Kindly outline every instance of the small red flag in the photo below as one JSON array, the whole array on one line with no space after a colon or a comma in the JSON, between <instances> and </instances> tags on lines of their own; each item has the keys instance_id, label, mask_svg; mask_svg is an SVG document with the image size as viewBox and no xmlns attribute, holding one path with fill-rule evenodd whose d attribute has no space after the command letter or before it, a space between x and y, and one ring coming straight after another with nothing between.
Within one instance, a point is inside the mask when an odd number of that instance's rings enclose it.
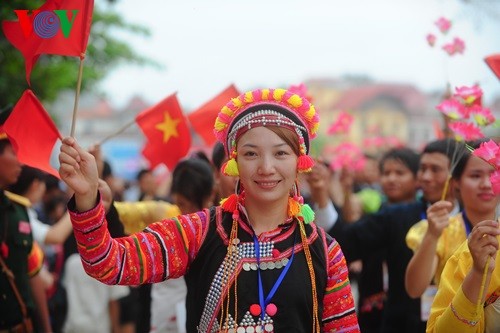
<instances>
[{"instance_id":1,"label":"small red flag","mask_svg":"<svg viewBox=\"0 0 500 333\"><path fill-rule=\"evenodd\" d=\"M488 56L484 59L487 64L491 69L493 72L497 77L500 81L500 54L496 54Z\"/></svg>"},{"instance_id":2,"label":"small red flag","mask_svg":"<svg viewBox=\"0 0 500 333\"><path fill-rule=\"evenodd\" d=\"M50 164L50 158L57 139L62 139L61 135L47 112L31 90L26 90L17 103L5 122L3 128L12 144L15 151L20 162L47 172L59 178L59 174Z\"/></svg>"},{"instance_id":3,"label":"small red flag","mask_svg":"<svg viewBox=\"0 0 500 333\"><path fill-rule=\"evenodd\" d=\"M144 157L148 159L151 165L151 168L155 168L158 164L163 163L171 170L175 167L178 161L187 155L191 146L191 137L187 122L176 96L176 94L172 94L156 105L143 111L136 116L136 121L147 139L146 145L143 150Z\"/></svg>"},{"instance_id":4,"label":"small red flag","mask_svg":"<svg viewBox=\"0 0 500 333\"><path fill-rule=\"evenodd\" d=\"M222 107L232 98L239 96L239 92L232 83L230 86L196 110L190 113L187 117L193 128L208 146L212 146L216 140L215 136L213 132L215 120Z\"/></svg>"},{"instance_id":5,"label":"small red flag","mask_svg":"<svg viewBox=\"0 0 500 333\"><path fill-rule=\"evenodd\" d=\"M27 82L30 83L30 76L32 68L41 54L51 54L71 56L76 56L84 58L91 25L94 0L47 0L41 7L35 10L30 15L28 9L19 9L14 11L18 17L18 21L2 21L2 27L5 35L9 42L20 51L25 59L26 75Z\"/></svg>"}]
</instances>

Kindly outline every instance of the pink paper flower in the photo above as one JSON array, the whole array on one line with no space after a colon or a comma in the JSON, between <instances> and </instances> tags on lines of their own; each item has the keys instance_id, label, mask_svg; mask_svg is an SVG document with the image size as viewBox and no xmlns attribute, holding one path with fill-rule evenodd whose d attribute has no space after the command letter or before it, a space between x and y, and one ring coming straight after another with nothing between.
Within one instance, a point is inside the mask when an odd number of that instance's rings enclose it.
<instances>
[{"instance_id":1,"label":"pink paper flower","mask_svg":"<svg viewBox=\"0 0 500 333\"><path fill-rule=\"evenodd\" d=\"M389 147L403 147L404 145L403 143L398 137L394 136L390 136L385 138L385 145Z\"/></svg>"},{"instance_id":2,"label":"pink paper flower","mask_svg":"<svg viewBox=\"0 0 500 333\"><path fill-rule=\"evenodd\" d=\"M303 83L298 84L300 85L291 85L288 89L289 91L298 95L305 98L312 103L312 95L311 97L308 93L308 90L305 84Z\"/></svg>"},{"instance_id":3,"label":"pink paper flower","mask_svg":"<svg viewBox=\"0 0 500 333\"><path fill-rule=\"evenodd\" d=\"M486 126L494 123L495 122L495 118L489 108L483 107L479 105L474 105L468 109L470 114L474 119L479 126Z\"/></svg>"},{"instance_id":4,"label":"pink paper flower","mask_svg":"<svg viewBox=\"0 0 500 333\"><path fill-rule=\"evenodd\" d=\"M471 105L482 97L483 93L482 89L477 85L475 85L471 87L464 86L455 88L456 93L454 95L455 97L459 97L466 105Z\"/></svg>"},{"instance_id":5,"label":"pink paper flower","mask_svg":"<svg viewBox=\"0 0 500 333\"><path fill-rule=\"evenodd\" d=\"M450 43L448 43L444 45L443 44L442 48L449 56L453 56L455 53L455 49L454 44Z\"/></svg>"},{"instance_id":6,"label":"pink paper flower","mask_svg":"<svg viewBox=\"0 0 500 333\"><path fill-rule=\"evenodd\" d=\"M446 34L449 30L451 27L451 21L443 17L440 17L435 23L436 27L437 26L441 33Z\"/></svg>"},{"instance_id":7,"label":"pink paper flower","mask_svg":"<svg viewBox=\"0 0 500 333\"><path fill-rule=\"evenodd\" d=\"M499 195L500 193L500 170L496 169L490 176L490 181L492 186L492 190L494 194Z\"/></svg>"},{"instance_id":8,"label":"pink paper flower","mask_svg":"<svg viewBox=\"0 0 500 333\"><path fill-rule=\"evenodd\" d=\"M463 54L463 53L465 49L465 43L461 38L455 37L453 41L453 46L455 50L455 53L458 53Z\"/></svg>"},{"instance_id":9,"label":"pink paper flower","mask_svg":"<svg viewBox=\"0 0 500 333\"><path fill-rule=\"evenodd\" d=\"M333 158L330 164L330 168L335 171L340 170L343 168L349 168L357 171L362 170L364 166L364 162L365 158L360 148L352 143L346 142L339 145L332 150Z\"/></svg>"},{"instance_id":10,"label":"pink paper flower","mask_svg":"<svg viewBox=\"0 0 500 333\"><path fill-rule=\"evenodd\" d=\"M363 146L366 147L382 147L384 144L385 146L385 140L383 137L377 136L376 137L366 138L363 139Z\"/></svg>"},{"instance_id":11,"label":"pink paper flower","mask_svg":"<svg viewBox=\"0 0 500 333\"><path fill-rule=\"evenodd\" d=\"M426 38L427 42L429 45L429 46L433 47L435 44L436 40L436 36L434 34L428 33L430 34L427 34Z\"/></svg>"},{"instance_id":12,"label":"pink paper flower","mask_svg":"<svg viewBox=\"0 0 500 333\"><path fill-rule=\"evenodd\" d=\"M337 118L327 131L327 134L332 135L338 133L348 133L350 129L354 119L352 115L343 111L341 112L340 112Z\"/></svg>"},{"instance_id":13,"label":"pink paper flower","mask_svg":"<svg viewBox=\"0 0 500 333\"><path fill-rule=\"evenodd\" d=\"M453 98L445 100L439 104L439 105L435 108L444 114L448 117L454 120L462 119L466 119L470 116L469 115L467 108L465 108L463 104Z\"/></svg>"},{"instance_id":14,"label":"pink paper flower","mask_svg":"<svg viewBox=\"0 0 500 333\"><path fill-rule=\"evenodd\" d=\"M486 142L482 142L478 148L474 149L473 154L474 155L484 160L496 168L500 167L500 148L495 141L490 139L490 140Z\"/></svg>"},{"instance_id":15,"label":"pink paper flower","mask_svg":"<svg viewBox=\"0 0 500 333\"><path fill-rule=\"evenodd\" d=\"M484 160L495 168L495 170L490 176L490 180L492 187L493 192L498 196L500 193L500 148L495 141L489 139L489 141L481 143L479 147L474 150L472 154Z\"/></svg>"},{"instance_id":16,"label":"pink paper flower","mask_svg":"<svg viewBox=\"0 0 500 333\"><path fill-rule=\"evenodd\" d=\"M449 124L449 127L455 135L456 139L460 141L463 140L467 141L479 139L484 137L484 134L482 133L480 128L475 125L471 123L466 123L456 121L458 122L453 122Z\"/></svg>"}]
</instances>

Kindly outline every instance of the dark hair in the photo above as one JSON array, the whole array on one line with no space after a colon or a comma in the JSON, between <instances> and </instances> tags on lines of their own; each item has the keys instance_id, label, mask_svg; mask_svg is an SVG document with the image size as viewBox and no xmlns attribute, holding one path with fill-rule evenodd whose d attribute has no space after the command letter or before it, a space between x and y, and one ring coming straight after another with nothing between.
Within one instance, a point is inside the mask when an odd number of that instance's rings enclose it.
<instances>
[{"instance_id":1,"label":"dark hair","mask_svg":"<svg viewBox=\"0 0 500 333\"><path fill-rule=\"evenodd\" d=\"M103 161L103 168L102 175L102 179L105 180L109 177L112 176L112 169L110 163L107 161Z\"/></svg>"},{"instance_id":2,"label":"dark hair","mask_svg":"<svg viewBox=\"0 0 500 333\"><path fill-rule=\"evenodd\" d=\"M12 111L13 108L12 105L8 105L0 109L0 128L4 124L7 119ZM0 139L0 155L4 153L5 148L10 145L11 145L11 143L7 137L3 137L5 138Z\"/></svg>"},{"instance_id":3,"label":"dark hair","mask_svg":"<svg viewBox=\"0 0 500 333\"><path fill-rule=\"evenodd\" d=\"M213 148L212 153L212 162L213 164L216 168L219 171L222 166L222 165L227 158L226 151L225 153L224 145L220 142L216 142L216 143Z\"/></svg>"},{"instance_id":4,"label":"dark hair","mask_svg":"<svg viewBox=\"0 0 500 333\"><path fill-rule=\"evenodd\" d=\"M192 153L191 154L189 158L192 159L199 159L204 161L210 165L212 165L211 164L210 160L205 152L201 150L199 150Z\"/></svg>"},{"instance_id":5,"label":"dark hair","mask_svg":"<svg viewBox=\"0 0 500 333\"><path fill-rule=\"evenodd\" d=\"M25 165L23 165L22 168L21 173L16 183L13 184L8 187L8 191L12 192L19 195L24 195L35 180L39 180L45 182L46 174L39 169L35 168Z\"/></svg>"},{"instance_id":6,"label":"dark hair","mask_svg":"<svg viewBox=\"0 0 500 333\"><path fill-rule=\"evenodd\" d=\"M400 148L394 148L388 151L384 154L380 160L379 165L379 169L382 174L384 163L389 160L395 160L400 162L406 166L413 174L415 177L418 171L420 159L420 155L411 149L404 147Z\"/></svg>"},{"instance_id":7,"label":"dark hair","mask_svg":"<svg viewBox=\"0 0 500 333\"><path fill-rule=\"evenodd\" d=\"M297 133L296 133L291 130L287 128L275 126L265 126L279 136L281 139L285 141L285 143L289 145L297 156L300 156L300 150L299 139Z\"/></svg>"},{"instance_id":8,"label":"dark hair","mask_svg":"<svg viewBox=\"0 0 500 333\"><path fill-rule=\"evenodd\" d=\"M149 169L144 169L146 168L142 169L137 173L136 180L139 181L140 181L145 174L151 173L151 170Z\"/></svg>"},{"instance_id":9,"label":"dark hair","mask_svg":"<svg viewBox=\"0 0 500 333\"><path fill-rule=\"evenodd\" d=\"M488 139L481 139L477 140L471 141L465 144L460 142L458 150L457 155L459 159L456 164L452 171L452 178L458 180L462 176L466 166L472 154L469 148L475 149L479 147L482 142L488 141Z\"/></svg>"},{"instance_id":10,"label":"dark hair","mask_svg":"<svg viewBox=\"0 0 500 333\"><path fill-rule=\"evenodd\" d=\"M51 197L48 201L44 203L44 211L45 211L47 215L49 215L60 205L64 205L64 207L66 207L68 200L62 195L56 195Z\"/></svg>"},{"instance_id":11,"label":"dark hair","mask_svg":"<svg viewBox=\"0 0 500 333\"><path fill-rule=\"evenodd\" d=\"M441 139L439 140L433 141L427 144L422 152L422 154L429 153L439 153L444 155L448 157L450 164L453 159L454 152L456 155L455 149L458 149L457 144L457 142L453 139Z\"/></svg>"},{"instance_id":12,"label":"dark hair","mask_svg":"<svg viewBox=\"0 0 500 333\"><path fill-rule=\"evenodd\" d=\"M178 163L173 171L171 187L171 194L178 194L183 196L187 199L196 204L199 209L203 209L203 201L212 194L214 183L213 171L211 165L202 159L194 158L186 159Z\"/></svg>"},{"instance_id":13,"label":"dark hair","mask_svg":"<svg viewBox=\"0 0 500 333\"><path fill-rule=\"evenodd\" d=\"M0 155L2 155L4 153L5 149L7 146L11 146L11 145L10 141L6 138L2 139L0 139Z\"/></svg>"},{"instance_id":14,"label":"dark hair","mask_svg":"<svg viewBox=\"0 0 500 333\"><path fill-rule=\"evenodd\" d=\"M50 174L46 174L45 180L46 188L47 192L51 192L49 191L56 189L60 189L60 182L58 178Z\"/></svg>"}]
</instances>

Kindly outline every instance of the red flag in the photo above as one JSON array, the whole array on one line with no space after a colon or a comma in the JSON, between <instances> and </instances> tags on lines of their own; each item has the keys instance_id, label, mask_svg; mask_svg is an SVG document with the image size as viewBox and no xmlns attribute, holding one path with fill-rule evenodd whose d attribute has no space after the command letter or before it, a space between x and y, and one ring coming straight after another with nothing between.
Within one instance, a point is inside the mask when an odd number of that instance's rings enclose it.
<instances>
[{"instance_id":1,"label":"red flag","mask_svg":"<svg viewBox=\"0 0 500 333\"><path fill-rule=\"evenodd\" d=\"M187 122L175 94L172 94L156 105L143 111L136 116L136 122L144 134L147 138L146 146L143 150L144 157L148 159L151 164L151 168L155 168L158 164L164 163L171 171L180 159L187 155L191 145L191 137Z\"/></svg>"},{"instance_id":2,"label":"red flag","mask_svg":"<svg viewBox=\"0 0 500 333\"><path fill-rule=\"evenodd\" d=\"M14 11L18 17L18 21L2 21L2 27L5 35L9 42L20 51L25 59L26 75L27 82L30 83L30 75L32 68L41 54L52 54L84 57L90 31L94 1L92 0L47 0L41 7L35 10L29 15L29 9L18 9Z\"/></svg>"},{"instance_id":3,"label":"red flag","mask_svg":"<svg viewBox=\"0 0 500 333\"><path fill-rule=\"evenodd\" d=\"M21 97L5 122L3 128L12 144L15 151L20 162L47 172L59 178L59 174L49 163L52 151L57 140L62 138L60 133L47 112L31 90L26 90Z\"/></svg>"},{"instance_id":4,"label":"red flag","mask_svg":"<svg viewBox=\"0 0 500 333\"><path fill-rule=\"evenodd\" d=\"M500 54L495 54L489 56L484 59L487 64L491 69L498 79L500 79Z\"/></svg>"},{"instance_id":5,"label":"red flag","mask_svg":"<svg viewBox=\"0 0 500 333\"><path fill-rule=\"evenodd\" d=\"M240 94L233 84L232 84L212 99L204 104L196 110L190 113L187 117L193 128L204 141L209 146L213 145L216 140L213 130L215 121L219 112L224 105L232 98L239 96Z\"/></svg>"}]
</instances>

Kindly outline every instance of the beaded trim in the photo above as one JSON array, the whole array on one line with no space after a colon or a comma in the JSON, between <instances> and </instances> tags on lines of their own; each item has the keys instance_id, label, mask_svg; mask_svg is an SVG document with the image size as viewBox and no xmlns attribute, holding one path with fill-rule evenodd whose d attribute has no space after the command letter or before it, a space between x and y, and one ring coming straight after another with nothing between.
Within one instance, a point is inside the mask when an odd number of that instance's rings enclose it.
<instances>
[{"instance_id":1,"label":"beaded trim","mask_svg":"<svg viewBox=\"0 0 500 333\"><path fill-rule=\"evenodd\" d=\"M227 140L227 146L231 150L232 146L241 130L247 128L249 131L254 125L263 126L275 125L279 127L286 127L295 131L301 140L299 141L303 142L303 133L307 133L307 129L303 126L298 124L278 111L264 109L244 116L233 125L231 130L228 135ZM304 144L305 152L307 154L307 148Z\"/></svg>"},{"instance_id":2,"label":"beaded trim","mask_svg":"<svg viewBox=\"0 0 500 333\"><path fill-rule=\"evenodd\" d=\"M222 311L221 300L229 291L227 288L231 285L232 281L236 281L237 277L242 269L248 271L257 269L257 264L252 261L256 258L253 242L240 242L237 238L232 241L234 250L231 256L226 257L224 261L219 267L213 280L206 298L204 307L198 327L198 332L210 332L214 333L220 331L220 324L216 322L214 315L220 307ZM272 329L272 320L269 316L262 323L259 318L256 323L248 312L238 326L228 312L227 322L222 323L223 329L234 329L237 327L245 327L250 326L255 328L267 325ZM262 258L273 258L274 241L263 241L259 242L262 247ZM265 264L263 269L282 269L290 259L285 257L275 262L271 261L262 262L261 265ZM273 330L267 331L264 332L273 332Z\"/></svg>"},{"instance_id":3,"label":"beaded trim","mask_svg":"<svg viewBox=\"0 0 500 333\"><path fill-rule=\"evenodd\" d=\"M452 312L457 319L463 323L464 323L469 326L475 326L480 321L476 320L468 320L459 316L459 315L453 305L453 303L450 303L450 307Z\"/></svg>"}]
</instances>

